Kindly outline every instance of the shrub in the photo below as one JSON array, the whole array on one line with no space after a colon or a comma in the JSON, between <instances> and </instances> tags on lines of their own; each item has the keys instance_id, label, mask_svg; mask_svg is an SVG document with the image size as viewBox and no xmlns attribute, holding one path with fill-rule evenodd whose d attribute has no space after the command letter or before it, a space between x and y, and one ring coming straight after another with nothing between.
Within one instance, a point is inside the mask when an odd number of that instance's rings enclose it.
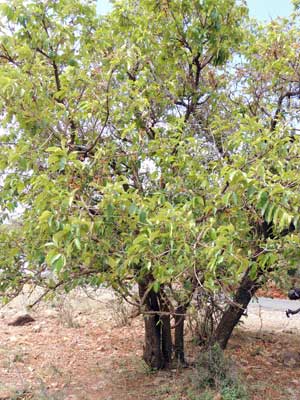
<instances>
[{"instance_id":1,"label":"shrub","mask_svg":"<svg viewBox=\"0 0 300 400\"><path fill-rule=\"evenodd\" d=\"M214 389L219 391L222 397L222 400L246 400L248 399L246 387L240 381L236 368L231 360L225 356L219 345L214 345L207 350L201 353L196 364L196 382L199 389ZM202 396L203 399L209 398L210 394L209 391L205 391Z\"/></svg>"}]
</instances>

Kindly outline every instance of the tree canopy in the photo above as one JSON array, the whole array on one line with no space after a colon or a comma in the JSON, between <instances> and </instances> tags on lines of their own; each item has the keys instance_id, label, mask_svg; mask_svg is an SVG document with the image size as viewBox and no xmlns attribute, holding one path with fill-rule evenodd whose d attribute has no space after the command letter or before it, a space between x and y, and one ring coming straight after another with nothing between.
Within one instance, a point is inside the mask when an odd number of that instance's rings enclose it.
<instances>
[{"instance_id":1,"label":"tree canopy","mask_svg":"<svg viewBox=\"0 0 300 400\"><path fill-rule=\"evenodd\" d=\"M113 11L105 17L96 15L95 1L73 0L37 1L13 0L8 4L1 4L0 67L0 100L1 110L0 165L2 176L0 206L3 225L0 231L0 295L6 300L16 295L28 283L45 287L46 291L62 287L69 290L79 285L110 286L146 313L183 315L197 293L223 293L228 302L216 329L216 338L225 345L231 332L254 293L273 272L282 279L287 270L298 263L300 166L298 124L300 69L299 15L297 11L288 19L278 19L262 25L248 19L245 3L233 0L114 1ZM8 225L7 220L17 213L19 223Z\"/></svg>"}]
</instances>

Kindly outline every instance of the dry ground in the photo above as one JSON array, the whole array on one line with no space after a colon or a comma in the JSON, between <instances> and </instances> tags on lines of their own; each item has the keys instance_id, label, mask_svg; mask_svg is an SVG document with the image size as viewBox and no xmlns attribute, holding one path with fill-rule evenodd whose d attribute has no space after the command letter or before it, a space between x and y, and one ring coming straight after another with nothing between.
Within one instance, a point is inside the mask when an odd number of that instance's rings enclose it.
<instances>
[{"instance_id":1,"label":"dry ground","mask_svg":"<svg viewBox=\"0 0 300 400\"><path fill-rule=\"evenodd\" d=\"M37 309L32 315L36 320L33 324L21 327L8 326L8 322L14 319L18 311L24 311L28 302L26 298L22 297L1 311L0 328L0 400L19 400L23 399L50 400L199 400L190 394L194 387L195 372L192 368L152 373L141 360L143 341L142 319L136 318L130 325L121 326L127 316L122 306L117 304L109 292L104 291L97 300L92 300L77 292L65 300L54 301ZM252 400L300 400L300 355L299 362L289 358L290 351L300 353L300 321L294 325L285 325L270 316L263 316L267 322L262 325L261 314L258 310L238 329L231 341L227 352L235 361L248 385ZM187 344L187 354L190 361L199 350L191 339Z\"/></svg>"}]
</instances>

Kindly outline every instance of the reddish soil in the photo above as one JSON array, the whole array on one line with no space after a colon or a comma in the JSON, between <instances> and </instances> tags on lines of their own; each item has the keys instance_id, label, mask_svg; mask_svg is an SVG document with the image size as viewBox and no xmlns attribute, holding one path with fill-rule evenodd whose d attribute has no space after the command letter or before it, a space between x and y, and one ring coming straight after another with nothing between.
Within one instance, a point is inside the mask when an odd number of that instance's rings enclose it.
<instances>
[{"instance_id":1,"label":"reddish soil","mask_svg":"<svg viewBox=\"0 0 300 400\"><path fill-rule=\"evenodd\" d=\"M46 314L42 310L33 315L37 320L33 324L21 327L7 326L10 317L4 317L0 326L0 400L19 400L24 399L49 400L193 400L199 397L190 397L194 386L195 369L191 368L180 370L174 369L170 371L151 372L141 360L143 341L142 319L138 318L132 322L131 326L115 327L115 319L102 318L101 313L81 316L76 314L73 321L69 320L69 327L65 325L62 315ZM257 333L239 330L231 340L227 353L234 359L242 374L251 394L251 400L300 400L300 362L295 364L294 359L287 363L284 359L287 350L298 353L300 346L300 337L292 333L278 334ZM188 359L192 361L199 349L188 340L187 347Z\"/></svg>"},{"instance_id":2,"label":"reddish soil","mask_svg":"<svg viewBox=\"0 0 300 400\"><path fill-rule=\"evenodd\" d=\"M269 283L265 288L261 289L258 290L256 294L259 297L265 297L283 299L287 299L287 291L283 291L285 290L279 288L273 283Z\"/></svg>"}]
</instances>

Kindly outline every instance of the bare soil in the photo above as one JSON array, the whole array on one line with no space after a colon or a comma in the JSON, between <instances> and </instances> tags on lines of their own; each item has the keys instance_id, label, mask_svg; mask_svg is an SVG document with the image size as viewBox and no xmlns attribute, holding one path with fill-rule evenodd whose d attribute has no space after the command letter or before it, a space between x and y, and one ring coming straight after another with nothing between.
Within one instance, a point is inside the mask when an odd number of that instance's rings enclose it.
<instances>
[{"instance_id":1,"label":"bare soil","mask_svg":"<svg viewBox=\"0 0 300 400\"><path fill-rule=\"evenodd\" d=\"M115 300L110 292L104 290L95 299L91 299L81 292L77 291L70 296L46 303L30 314L36 319L32 324L18 327L7 325L21 312L25 312L29 301L26 296L22 296L0 311L0 400L19 400L23 399L52 400L197 400L197 397L191 397L191 391L195 386L195 371L193 367L168 371L151 372L141 359L143 343L143 323L140 317L130 321L126 308ZM227 352L235 361L251 394L251 400L300 400L300 318L296 319L283 326L278 313L262 315L256 309L236 331L231 341ZM191 338L187 340L187 359L192 362L200 350ZM292 356L298 353L299 359Z\"/></svg>"}]
</instances>

